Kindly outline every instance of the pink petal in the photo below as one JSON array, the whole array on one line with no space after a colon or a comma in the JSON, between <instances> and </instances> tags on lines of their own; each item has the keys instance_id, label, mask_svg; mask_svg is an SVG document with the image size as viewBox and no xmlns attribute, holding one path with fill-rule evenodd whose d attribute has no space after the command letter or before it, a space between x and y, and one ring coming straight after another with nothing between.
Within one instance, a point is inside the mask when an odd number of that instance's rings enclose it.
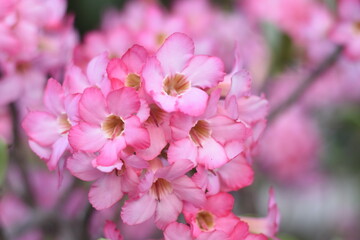
<instances>
[{"instance_id":1,"label":"pink petal","mask_svg":"<svg viewBox=\"0 0 360 240\"><path fill-rule=\"evenodd\" d=\"M218 193L218 194L208 197L204 208L218 217L224 217L231 213L234 205L234 198L231 194L227 193Z\"/></svg>"},{"instance_id":2,"label":"pink petal","mask_svg":"<svg viewBox=\"0 0 360 240\"><path fill-rule=\"evenodd\" d=\"M168 155L168 159L169 163L173 163L177 161L183 161L181 160L187 159L194 162L196 161L198 152L196 147L194 143L188 138L186 138L181 140L171 143L167 153Z\"/></svg>"},{"instance_id":3,"label":"pink petal","mask_svg":"<svg viewBox=\"0 0 360 240\"><path fill-rule=\"evenodd\" d=\"M165 41L158 51L156 55L157 59L159 60L164 71L168 75L177 73L182 71L186 64L194 53L194 44L192 40L186 35L182 33L174 33L165 40Z\"/></svg>"},{"instance_id":4,"label":"pink petal","mask_svg":"<svg viewBox=\"0 0 360 240\"><path fill-rule=\"evenodd\" d=\"M162 92L161 93L153 95L153 98L157 105L165 111L168 112L173 112L177 110L177 106L176 108L177 102L177 97L170 96Z\"/></svg>"},{"instance_id":5,"label":"pink petal","mask_svg":"<svg viewBox=\"0 0 360 240\"><path fill-rule=\"evenodd\" d=\"M89 192L89 200L93 207L98 210L109 208L121 199L123 195L123 192L121 186L121 177L117 176L113 174L106 174L102 177L97 180L94 184L93 183Z\"/></svg>"},{"instance_id":6,"label":"pink petal","mask_svg":"<svg viewBox=\"0 0 360 240\"><path fill-rule=\"evenodd\" d=\"M29 145L32 151L36 153L41 159L47 160L49 159L51 155L52 149L50 146L46 147L42 146L35 142L31 140L29 140Z\"/></svg>"},{"instance_id":7,"label":"pink petal","mask_svg":"<svg viewBox=\"0 0 360 240\"><path fill-rule=\"evenodd\" d=\"M161 93L163 91L163 87L162 85L165 78L163 71L158 60L154 57L149 57L146 62L145 66L144 66L142 74L145 86L145 89L147 93L151 95L156 93L157 94Z\"/></svg>"},{"instance_id":8,"label":"pink petal","mask_svg":"<svg viewBox=\"0 0 360 240\"><path fill-rule=\"evenodd\" d=\"M150 144L149 148L139 150L136 152L138 156L146 160L151 160L158 156L166 145L167 143L163 129L161 127L157 127L154 125L150 124L146 127L149 133L150 139Z\"/></svg>"},{"instance_id":9,"label":"pink petal","mask_svg":"<svg viewBox=\"0 0 360 240\"><path fill-rule=\"evenodd\" d=\"M93 181L99 178L103 173L102 173L92 166L92 161L96 156L81 152L76 152L69 158L68 159L66 165L67 169L71 172L71 174L80 179L84 181Z\"/></svg>"},{"instance_id":10,"label":"pink petal","mask_svg":"<svg viewBox=\"0 0 360 240\"><path fill-rule=\"evenodd\" d=\"M71 128L71 129L68 136L70 145L75 149L78 150L90 152L94 152L98 151L103 147L107 140L107 139L104 134L100 127L95 127L85 123L81 123L77 125Z\"/></svg>"},{"instance_id":11,"label":"pink petal","mask_svg":"<svg viewBox=\"0 0 360 240\"><path fill-rule=\"evenodd\" d=\"M218 116L209 120L211 126L212 132L212 137L222 144L224 144L228 141L243 141L249 136L250 132L249 128L246 127L243 123L234 121L233 119L223 116Z\"/></svg>"},{"instance_id":12,"label":"pink petal","mask_svg":"<svg viewBox=\"0 0 360 240\"><path fill-rule=\"evenodd\" d=\"M176 221L179 215L182 210L183 204L181 200L174 194L168 194L168 195L164 197L159 201L158 202L157 207L155 213L155 225L161 229L164 229L168 224Z\"/></svg>"},{"instance_id":13,"label":"pink petal","mask_svg":"<svg viewBox=\"0 0 360 240\"><path fill-rule=\"evenodd\" d=\"M63 85L63 89L64 88L66 92L73 94L79 93L83 93L84 90L90 86L90 84L86 77L82 72L82 71L79 67L72 65L67 71Z\"/></svg>"},{"instance_id":14,"label":"pink petal","mask_svg":"<svg viewBox=\"0 0 360 240\"><path fill-rule=\"evenodd\" d=\"M138 194L139 178L135 170L130 167L127 167L125 172L122 176L122 187L124 192L128 193L129 197L132 198L134 194Z\"/></svg>"},{"instance_id":15,"label":"pink petal","mask_svg":"<svg viewBox=\"0 0 360 240\"><path fill-rule=\"evenodd\" d=\"M188 160L184 159L180 161L177 161L174 163L172 165L161 168L156 172L155 176L159 178L162 178L172 181L178 178L183 176L194 167L194 163Z\"/></svg>"},{"instance_id":16,"label":"pink petal","mask_svg":"<svg viewBox=\"0 0 360 240\"><path fill-rule=\"evenodd\" d=\"M249 229L248 225L244 222L243 221L239 221L234 228L231 234L230 235L230 239L233 240L242 239L246 239L248 240L249 233ZM264 240L267 239L266 237ZM262 238L258 239L260 240Z\"/></svg>"},{"instance_id":17,"label":"pink petal","mask_svg":"<svg viewBox=\"0 0 360 240\"><path fill-rule=\"evenodd\" d=\"M251 97L243 98L238 100L238 106L239 118L244 121L250 124L251 123L261 120L264 120L268 114L269 104L267 100L261 97L253 96L249 96Z\"/></svg>"},{"instance_id":18,"label":"pink petal","mask_svg":"<svg viewBox=\"0 0 360 240\"><path fill-rule=\"evenodd\" d=\"M171 132L173 140L177 141L188 137L191 129L195 124L196 123L196 119L192 117L185 114L179 113L175 113L177 114L172 114L170 121Z\"/></svg>"},{"instance_id":19,"label":"pink petal","mask_svg":"<svg viewBox=\"0 0 360 240\"><path fill-rule=\"evenodd\" d=\"M194 116L198 116L204 113L205 109L206 111L208 97L209 97L207 93L200 89L192 87L192 88L188 90L182 95L178 98L177 105L177 109L182 112L189 115Z\"/></svg>"},{"instance_id":20,"label":"pink petal","mask_svg":"<svg viewBox=\"0 0 360 240\"><path fill-rule=\"evenodd\" d=\"M206 200L204 192L198 187L196 185L191 179L186 176L183 176L171 182L174 189L175 194L181 199L194 205L197 207L201 207L204 206Z\"/></svg>"},{"instance_id":21,"label":"pink petal","mask_svg":"<svg viewBox=\"0 0 360 240\"><path fill-rule=\"evenodd\" d=\"M48 146L54 143L60 136L58 129L58 125L57 118L53 115L49 113L45 112L29 112L23 121L22 126L25 130L30 139L44 146Z\"/></svg>"},{"instance_id":22,"label":"pink petal","mask_svg":"<svg viewBox=\"0 0 360 240\"><path fill-rule=\"evenodd\" d=\"M127 75L127 68L121 59L117 58L113 58L115 59L110 60L109 64L107 65L107 69L106 69L108 76L112 83L112 85L114 89L118 89L124 86L124 82L123 82Z\"/></svg>"},{"instance_id":23,"label":"pink petal","mask_svg":"<svg viewBox=\"0 0 360 240\"><path fill-rule=\"evenodd\" d=\"M104 234L105 238L109 239L110 240L123 240L123 238L120 233L120 232L117 228L115 223L107 220L104 227Z\"/></svg>"},{"instance_id":24,"label":"pink petal","mask_svg":"<svg viewBox=\"0 0 360 240\"><path fill-rule=\"evenodd\" d=\"M107 97L107 102L110 113L112 113L123 118L127 118L129 117L138 111L140 107L140 101L137 93L135 89L125 87L127 88L123 88L110 92Z\"/></svg>"},{"instance_id":25,"label":"pink petal","mask_svg":"<svg viewBox=\"0 0 360 240\"><path fill-rule=\"evenodd\" d=\"M213 139L213 138L209 137L204 141L202 143L202 147L198 147L198 156L197 161L198 163L203 165L204 167L208 169L212 169L220 167L230 160L228 159L224 149L218 142Z\"/></svg>"},{"instance_id":26,"label":"pink petal","mask_svg":"<svg viewBox=\"0 0 360 240\"><path fill-rule=\"evenodd\" d=\"M60 158L68 147L69 147L68 138L67 136L62 136L53 144L52 149L51 157L47 163L49 170L54 170L57 166Z\"/></svg>"},{"instance_id":27,"label":"pink petal","mask_svg":"<svg viewBox=\"0 0 360 240\"><path fill-rule=\"evenodd\" d=\"M199 235L196 239L197 240L220 240L218 239L225 240L230 240L230 239L226 233L222 231L218 231L219 230L215 231L209 232L204 232ZM242 238L237 238L240 239Z\"/></svg>"},{"instance_id":28,"label":"pink petal","mask_svg":"<svg viewBox=\"0 0 360 240\"><path fill-rule=\"evenodd\" d=\"M126 65L130 73L140 73L145 62L147 58L148 54L145 48L139 45L134 45L125 53L121 59Z\"/></svg>"},{"instance_id":29,"label":"pink petal","mask_svg":"<svg viewBox=\"0 0 360 240\"><path fill-rule=\"evenodd\" d=\"M133 146L134 148L143 149L148 148L150 145L150 137L148 132L145 128L141 126L141 124L139 120L136 116L133 116L127 119L126 118L125 125L124 136L127 144Z\"/></svg>"},{"instance_id":30,"label":"pink petal","mask_svg":"<svg viewBox=\"0 0 360 240\"><path fill-rule=\"evenodd\" d=\"M111 166L117 162L118 158L118 153L121 148L125 148L126 145L123 137L119 137L118 136L117 141L114 141L108 140L102 148L100 152L100 153L96 159L96 165L99 166L104 166L106 167Z\"/></svg>"},{"instance_id":31,"label":"pink petal","mask_svg":"<svg viewBox=\"0 0 360 240\"><path fill-rule=\"evenodd\" d=\"M87 69L87 76L89 80L89 82L93 85L100 85L104 78L106 73L106 69L109 61L108 57L108 53L104 53L92 59L89 63Z\"/></svg>"},{"instance_id":32,"label":"pink petal","mask_svg":"<svg viewBox=\"0 0 360 240\"><path fill-rule=\"evenodd\" d=\"M148 194L146 194L141 197L137 199L131 200L126 201L122 209L121 213L121 217L124 223L131 225L142 223L150 218L154 215L155 211L157 205L155 199Z\"/></svg>"},{"instance_id":33,"label":"pink petal","mask_svg":"<svg viewBox=\"0 0 360 240\"><path fill-rule=\"evenodd\" d=\"M50 78L47 83L47 85L44 94L44 103L48 110L50 110L54 115L58 115L64 112L64 106L63 99L64 95L63 90L61 84L54 79Z\"/></svg>"},{"instance_id":34,"label":"pink petal","mask_svg":"<svg viewBox=\"0 0 360 240\"><path fill-rule=\"evenodd\" d=\"M239 156L229 162L223 166L218 170L218 174L221 180L222 184L222 191L228 192L229 191L235 191L246 186L248 186L252 184L254 178L254 174L253 170L246 160L243 156L239 155Z\"/></svg>"},{"instance_id":35,"label":"pink petal","mask_svg":"<svg viewBox=\"0 0 360 240\"><path fill-rule=\"evenodd\" d=\"M244 151L245 149L244 143L241 141L230 141L232 142L227 142L224 147L227 155L229 159L231 159L235 157Z\"/></svg>"},{"instance_id":36,"label":"pink petal","mask_svg":"<svg viewBox=\"0 0 360 240\"><path fill-rule=\"evenodd\" d=\"M108 113L106 105L105 99L100 89L96 87L91 87L93 88L87 88L84 92L79 102L79 113L81 118L85 121L96 125L100 125L100 124L105 118Z\"/></svg>"},{"instance_id":37,"label":"pink petal","mask_svg":"<svg viewBox=\"0 0 360 240\"><path fill-rule=\"evenodd\" d=\"M164 231L164 236L165 240L193 240L190 229L187 225L181 223L175 222L173 222L166 227Z\"/></svg>"},{"instance_id":38,"label":"pink petal","mask_svg":"<svg viewBox=\"0 0 360 240\"><path fill-rule=\"evenodd\" d=\"M140 99L140 107L136 115L142 123L146 121L149 118L150 114L150 109L148 104L146 100L142 99Z\"/></svg>"},{"instance_id":39,"label":"pink petal","mask_svg":"<svg viewBox=\"0 0 360 240\"><path fill-rule=\"evenodd\" d=\"M224 65L220 59L216 57L202 56L193 56L190 60L186 68L182 72L187 78L187 80L191 82L191 86L194 87L194 86L202 88L210 88L216 86L219 82L223 81L225 75L224 70Z\"/></svg>"},{"instance_id":40,"label":"pink petal","mask_svg":"<svg viewBox=\"0 0 360 240\"><path fill-rule=\"evenodd\" d=\"M250 93L251 87L251 79L250 75L247 71L243 70L240 71L235 73L231 78L231 88L229 94L228 92L228 96L234 96L237 98L238 98L249 95L251 92Z\"/></svg>"}]
</instances>

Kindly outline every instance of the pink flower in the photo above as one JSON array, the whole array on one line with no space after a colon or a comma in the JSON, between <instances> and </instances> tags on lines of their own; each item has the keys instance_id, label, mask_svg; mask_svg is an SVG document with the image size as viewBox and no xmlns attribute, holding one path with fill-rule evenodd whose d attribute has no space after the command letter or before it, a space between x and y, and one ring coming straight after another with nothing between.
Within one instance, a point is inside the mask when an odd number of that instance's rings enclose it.
<instances>
[{"instance_id":1,"label":"pink flower","mask_svg":"<svg viewBox=\"0 0 360 240\"><path fill-rule=\"evenodd\" d=\"M89 192L89 200L93 207L99 210L105 209L110 207L120 200L126 192L130 196L134 195L137 191L139 180L137 169L143 169L148 167L148 163L146 161L139 158L135 155L122 155L120 160L119 160L114 164L117 168L113 170L113 167L100 169L104 171L110 171L107 173L103 172L93 167L92 162L96 157L97 155L80 152L76 152L67 160L67 167L73 175L84 181L94 181Z\"/></svg>"},{"instance_id":2,"label":"pink flower","mask_svg":"<svg viewBox=\"0 0 360 240\"><path fill-rule=\"evenodd\" d=\"M139 118L135 115L140 107L140 101L136 91L132 88L124 88L110 92L105 98L101 90L95 87L91 87L86 89L82 95L79 102L79 113L80 119L79 123L70 130L69 137L69 142L75 150L93 153L100 152L93 164L100 167L112 167L121 169L121 164L118 166L113 166L117 161L119 152L129 146L139 149L143 149L150 146L149 132L142 126Z\"/></svg>"},{"instance_id":3,"label":"pink flower","mask_svg":"<svg viewBox=\"0 0 360 240\"><path fill-rule=\"evenodd\" d=\"M139 196L128 200L123 207L121 214L121 216L124 222L131 225L142 223L154 215L155 215L155 223L159 228L164 229L170 222L175 222L183 207L183 203L186 202L193 204L197 206L202 206L205 200L204 193L194 184L190 178L184 175L187 172L192 168L191 162L184 160L175 163L169 166L162 167L153 171L151 170L146 173L139 186ZM161 161L157 159L156 161Z\"/></svg>"},{"instance_id":4,"label":"pink flower","mask_svg":"<svg viewBox=\"0 0 360 240\"><path fill-rule=\"evenodd\" d=\"M69 148L68 137L68 133L72 125L72 116L67 114L69 112L74 112L70 109L75 106L71 104L67 104L65 108L65 102L71 102L72 100L65 97L62 86L54 79L49 79L44 96L44 103L48 111L35 111L28 113L23 121L22 125L30 139L29 142L30 146L34 152L47 162L48 168L52 170L56 168L59 160L65 151Z\"/></svg>"},{"instance_id":5,"label":"pink flower","mask_svg":"<svg viewBox=\"0 0 360 240\"><path fill-rule=\"evenodd\" d=\"M216 114L217 104L220 91L215 91L210 98L207 110L202 116L194 117L179 113L172 116L170 124L172 133L173 142L170 143L168 154L168 158L170 163L184 159L188 159L194 162L194 166L198 164L205 167L207 169L214 169L222 166L243 151L244 147L244 143L249 134L249 129L241 122L236 121L226 116ZM182 150L186 147L187 151Z\"/></svg>"},{"instance_id":6,"label":"pink flower","mask_svg":"<svg viewBox=\"0 0 360 240\"><path fill-rule=\"evenodd\" d=\"M208 96L205 90L213 87L223 80L224 75L223 70L223 65L220 59L202 55L194 55L194 44L190 38L184 34L179 33L175 33L167 38L154 57L150 57L146 63L143 70L143 75L145 86L147 92L161 108L168 112L181 112L193 116L198 116L204 113L207 104Z\"/></svg>"},{"instance_id":7,"label":"pink flower","mask_svg":"<svg viewBox=\"0 0 360 240\"><path fill-rule=\"evenodd\" d=\"M196 167L196 172L192 178L195 183L205 191L206 190L208 195L213 195L222 192L236 191L244 187L251 185L253 181L254 177L254 173L250 165L245 158L241 154L236 157L224 165L218 168L209 170L201 166Z\"/></svg>"}]
</instances>

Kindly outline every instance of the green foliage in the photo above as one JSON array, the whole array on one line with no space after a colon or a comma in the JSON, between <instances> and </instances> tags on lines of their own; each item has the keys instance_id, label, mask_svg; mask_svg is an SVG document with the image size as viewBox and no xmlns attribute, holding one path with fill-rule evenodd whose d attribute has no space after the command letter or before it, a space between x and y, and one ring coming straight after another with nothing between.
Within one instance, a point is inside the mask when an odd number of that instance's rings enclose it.
<instances>
[{"instance_id":1,"label":"green foliage","mask_svg":"<svg viewBox=\"0 0 360 240\"><path fill-rule=\"evenodd\" d=\"M8 159L7 146L4 142L0 141L0 186L1 186L5 178L8 164Z\"/></svg>"}]
</instances>

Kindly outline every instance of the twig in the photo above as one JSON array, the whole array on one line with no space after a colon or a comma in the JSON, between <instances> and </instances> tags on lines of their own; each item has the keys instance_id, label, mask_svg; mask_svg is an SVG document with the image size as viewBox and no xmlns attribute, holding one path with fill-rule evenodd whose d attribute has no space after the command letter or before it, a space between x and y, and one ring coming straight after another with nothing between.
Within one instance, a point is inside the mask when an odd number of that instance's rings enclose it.
<instances>
[{"instance_id":1,"label":"twig","mask_svg":"<svg viewBox=\"0 0 360 240\"><path fill-rule=\"evenodd\" d=\"M341 54L343 50L343 46L338 46L318 67L311 72L293 92L286 100L281 103L271 111L268 117L268 122L270 123L274 121L279 115L290 107L300 99L311 85L324 73L331 67L334 65L341 55Z\"/></svg>"},{"instance_id":2,"label":"twig","mask_svg":"<svg viewBox=\"0 0 360 240\"><path fill-rule=\"evenodd\" d=\"M12 129L13 133L13 146L10 152L10 158L11 158L17 163L22 179L23 183L25 187L25 194L24 198L27 203L31 206L35 206L35 202L32 190L30 179L28 172L27 164L26 160L27 160L23 153L24 150L21 141L19 128L20 124L19 118L17 110L15 103L11 103L10 106L10 110L13 123Z\"/></svg>"}]
</instances>

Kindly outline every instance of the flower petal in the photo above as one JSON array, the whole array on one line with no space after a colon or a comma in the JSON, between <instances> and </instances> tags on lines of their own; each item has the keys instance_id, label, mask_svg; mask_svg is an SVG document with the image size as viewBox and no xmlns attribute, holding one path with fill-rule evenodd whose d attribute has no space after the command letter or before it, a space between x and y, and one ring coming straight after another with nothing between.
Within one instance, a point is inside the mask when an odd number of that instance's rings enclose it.
<instances>
[{"instance_id":1,"label":"flower petal","mask_svg":"<svg viewBox=\"0 0 360 240\"><path fill-rule=\"evenodd\" d=\"M174 189L175 194L182 200L190 203L196 206L197 207L203 207L206 201L205 195L203 191L198 187L196 185L190 178L186 176L183 176L171 182Z\"/></svg>"},{"instance_id":2,"label":"flower petal","mask_svg":"<svg viewBox=\"0 0 360 240\"><path fill-rule=\"evenodd\" d=\"M127 88L123 88L110 92L107 97L107 102L110 113L112 113L123 118L127 118L138 111L140 107L140 101L137 93L135 89L125 87Z\"/></svg>"},{"instance_id":3,"label":"flower petal","mask_svg":"<svg viewBox=\"0 0 360 240\"><path fill-rule=\"evenodd\" d=\"M102 177L97 180L91 187L89 194L89 200L92 205L95 209L100 210L105 209L110 207L121 199L123 195L123 192L121 186L121 177L117 176L113 174L106 174Z\"/></svg>"},{"instance_id":4,"label":"flower petal","mask_svg":"<svg viewBox=\"0 0 360 240\"><path fill-rule=\"evenodd\" d=\"M208 169L212 169L217 168L225 164L229 160L227 156L223 147L216 141L213 138L209 137L202 142L202 147L198 147L198 156L197 161L198 163L203 165L204 167Z\"/></svg>"},{"instance_id":5,"label":"flower petal","mask_svg":"<svg viewBox=\"0 0 360 240\"><path fill-rule=\"evenodd\" d=\"M99 88L95 87L91 87L93 88L87 88L84 92L80 99L79 104L79 114L82 119L83 120L89 123L91 123L96 125L100 125L100 124L105 118L108 113L104 96Z\"/></svg>"},{"instance_id":6,"label":"flower petal","mask_svg":"<svg viewBox=\"0 0 360 240\"><path fill-rule=\"evenodd\" d=\"M64 106L63 99L64 95L62 87L60 83L54 79L50 78L47 83L47 85L44 94L44 103L48 110L49 109L54 115L58 115L64 112Z\"/></svg>"},{"instance_id":7,"label":"flower petal","mask_svg":"<svg viewBox=\"0 0 360 240\"><path fill-rule=\"evenodd\" d=\"M165 41L156 54L157 59L159 60L164 71L167 75L174 74L177 72L181 72L184 68L187 63L194 53L194 44L192 40L186 35L182 33L174 33L165 40Z\"/></svg>"},{"instance_id":8,"label":"flower petal","mask_svg":"<svg viewBox=\"0 0 360 240\"><path fill-rule=\"evenodd\" d=\"M124 136L127 144L133 146L134 148L143 149L148 148L150 145L150 137L148 132L145 128L141 126L140 120L135 116L129 117L131 118L126 119L125 124Z\"/></svg>"},{"instance_id":9,"label":"flower petal","mask_svg":"<svg viewBox=\"0 0 360 240\"><path fill-rule=\"evenodd\" d=\"M156 203L155 199L148 194L146 194L141 197L136 199L126 201L122 209L121 213L121 217L124 223L131 225L142 223L150 218L154 215L156 207Z\"/></svg>"},{"instance_id":10,"label":"flower petal","mask_svg":"<svg viewBox=\"0 0 360 240\"><path fill-rule=\"evenodd\" d=\"M71 172L71 174L80 179L84 181L93 181L99 178L103 173L102 173L92 166L92 160L96 158L96 156L81 152L76 152L69 158L68 159L66 165L67 169Z\"/></svg>"},{"instance_id":11,"label":"flower petal","mask_svg":"<svg viewBox=\"0 0 360 240\"><path fill-rule=\"evenodd\" d=\"M161 229L164 229L168 224L176 221L179 215L182 210L183 204L181 200L174 194L169 194L165 196L158 202L157 207L155 213L155 222L157 226Z\"/></svg>"},{"instance_id":12,"label":"flower petal","mask_svg":"<svg viewBox=\"0 0 360 240\"><path fill-rule=\"evenodd\" d=\"M194 116L198 116L204 113L206 109L207 105L207 101L209 97L207 93L200 89L192 87L192 88L186 91L185 93L178 97L177 102L177 109L182 112L189 115Z\"/></svg>"},{"instance_id":13,"label":"flower petal","mask_svg":"<svg viewBox=\"0 0 360 240\"><path fill-rule=\"evenodd\" d=\"M95 127L85 123L81 123L77 125L73 127L72 127L69 133L69 142L70 144L74 149L89 152L94 152L98 151L103 147L107 140L107 139L104 134L100 127Z\"/></svg>"},{"instance_id":14,"label":"flower petal","mask_svg":"<svg viewBox=\"0 0 360 240\"><path fill-rule=\"evenodd\" d=\"M187 225L181 223L175 222L170 224L169 224L164 231L164 236L165 240L193 240L190 229Z\"/></svg>"}]
</instances>

